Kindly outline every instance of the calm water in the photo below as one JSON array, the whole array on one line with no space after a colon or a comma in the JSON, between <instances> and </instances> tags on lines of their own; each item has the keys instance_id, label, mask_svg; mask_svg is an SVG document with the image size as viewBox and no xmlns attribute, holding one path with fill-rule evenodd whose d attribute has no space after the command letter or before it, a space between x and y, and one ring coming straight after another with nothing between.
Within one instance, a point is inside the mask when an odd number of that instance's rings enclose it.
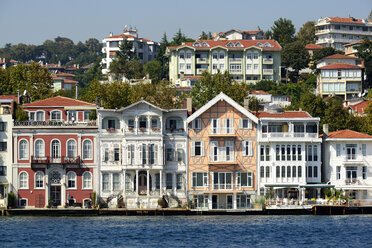
<instances>
[{"instance_id":1,"label":"calm water","mask_svg":"<svg viewBox=\"0 0 372 248\"><path fill-rule=\"evenodd\" d=\"M114 217L0 217L0 247L296 247L372 247L372 216L203 216L181 217L148 217L116 216Z\"/></svg>"}]
</instances>

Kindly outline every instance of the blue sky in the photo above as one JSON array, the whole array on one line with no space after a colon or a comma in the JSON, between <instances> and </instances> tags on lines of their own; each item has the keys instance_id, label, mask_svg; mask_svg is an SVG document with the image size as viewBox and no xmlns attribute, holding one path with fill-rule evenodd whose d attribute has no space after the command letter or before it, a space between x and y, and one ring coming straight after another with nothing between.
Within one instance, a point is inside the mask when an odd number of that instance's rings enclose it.
<instances>
[{"instance_id":1,"label":"blue sky","mask_svg":"<svg viewBox=\"0 0 372 248\"><path fill-rule=\"evenodd\" d=\"M168 0L140 0L134 1L120 0L65 0L61 1L49 0L0 0L0 48L7 43L41 44L48 39L53 39L58 36L68 37L75 42L95 38L101 40L111 32L117 35L121 33L125 25L136 26L141 36L158 42L166 31L169 41L179 28L189 37L196 38L203 30L213 32L226 31L232 28L237 28L243 30L256 30L258 25L263 30L269 29L275 20L282 17L292 20L297 30L307 21L316 20L321 17L330 16L365 18L372 9L372 0L312 0L308 1L300 0L295 1L285 0L263 0L259 1L239 0L190 0L186 1Z\"/></svg>"}]
</instances>

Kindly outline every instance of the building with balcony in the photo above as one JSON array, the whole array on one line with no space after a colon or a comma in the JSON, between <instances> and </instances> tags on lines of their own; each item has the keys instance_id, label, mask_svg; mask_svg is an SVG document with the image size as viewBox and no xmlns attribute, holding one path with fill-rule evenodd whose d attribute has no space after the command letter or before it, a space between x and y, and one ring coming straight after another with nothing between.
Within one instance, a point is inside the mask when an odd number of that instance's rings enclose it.
<instances>
[{"instance_id":1,"label":"building with balcony","mask_svg":"<svg viewBox=\"0 0 372 248\"><path fill-rule=\"evenodd\" d=\"M217 41L207 40L199 40L194 42L188 42L176 47L168 47L166 53L169 58L169 79L174 85L181 78L193 76L201 76L204 71L214 74L219 71L223 73L228 70L232 78L240 82L254 83L263 79L275 80L276 81L280 80L281 46L275 40L221 40Z\"/></svg>"},{"instance_id":2,"label":"building with balcony","mask_svg":"<svg viewBox=\"0 0 372 248\"><path fill-rule=\"evenodd\" d=\"M345 51L344 49L345 55L354 57L358 57L356 55L357 51L358 53L357 48L365 41L363 40L358 40L360 41L355 41L344 45Z\"/></svg>"},{"instance_id":3,"label":"building with balcony","mask_svg":"<svg viewBox=\"0 0 372 248\"><path fill-rule=\"evenodd\" d=\"M259 172L257 178L258 190L259 194L264 195L270 191L274 193L274 198L280 201L285 201L289 199L295 200L299 203L308 200L320 198L320 192L323 187L331 187L321 183L321 149L322 139L318 137L318 126L321 118L314 118L304 111L287 111L272 110L268 111L259 111L257 114L259 122L257 138L258 146L258 164Z\"/></svg>"},{"instance_id":4,"label":"building with balcony","mask_svg":"<svg viewBox=\"0 0 372 248\"><path fill-rule=\"evenodd\" d=\"M222 92L190 116L187 118L189 140L188 165L188 195L193 207L197 209L242 209L251 208L252 201L255 196L256 185L255 180L256 176L256 157L257 153L256 138L256 131L258 120L254 115L223 93Z\"/></svg>"},{"instance_id":5,"label":"building with balcony","mask_svg":"<svg viewBox=\"0 0 372 248\"><path fill-rule=\"evenodd\" d=\"M217 34L215 32L214 36L214 40L260 40L264 39L264 34L262 30L244 31L242 31L238 29L232 29L225 32L221 32Z\"/></svg>"},{"instance_id":6,"label":"building with balcony","mask_svg":"<svg viewBox=\"0 0 372 248\"><path fill-rule=\"evenodd\" d=\"M371 41L372 37L372 24L371 20L365 19L348 18L330 17L324 17L326 18L321 18L316 22L315 27L316 28L315 35L317 40L315 44L325 47L332 47L338 50L344 51L344 45L353 42L358 41L367 36Z\"/></svg>"},{"instance_id":7,"label":"building with balcony","mask_svg":"<svg viewBox=\"0 0 372 248\"><path fill-rule=\"evenodd\" d=\"M14 121L13 128L13 163L12 170L14 191L17 197L19 207L40 208L48 206L62 207L69 206L88 206L91 201L91 196L98 181L97 167L98 159L98 153L95 148L97 143L97 126L94 120L89 120L89 114L96 109L96 105L85 102L60 96L24 104L23 109L29 114L29 121Z\"/></svg>"},{"instance_id":8,"label":"building with balcony","mask_svg":"<svg viewBox=\"0 0 372 248\"><path fill-rule=\"evenodd\" d=\"M135 29L125 27L123 33L119 35L113 35L111 32L109 36L103 39L103 49L102 47L103 58L101 62L102 68L102 74L107 75L109 72L110 64L115 57L117 52L120 51L120 44L125 40L133 42L133 48L140 62L145 62L153 60L158 53L158 49L160 45L159 43L145 38L138 38L138 31Z\"/></svg>"},{"instance_id":9,"label":"building with balcony","mask_svg":"<svg viewBox=\"0 0 372 248\"><path fill-rule=\"evenodd\" d=\"M15 104L18 100L17 96L11 95L1 95L0 98L0 207L7 207L7 194L13 189L11 184L12 180L12 151L12 135L13 119L13 115Z\"/></svg>"},{"instance_id":10,"label":"building with balcony","mask_svg":"<svg viewBox=\"0 0 372 248\"><path fill-rule=\"evenodd\" d=\"M143 100L119 110L103 109L98 109L100 160L100 179L101 183L99 193L103 199L113 198L110 207L116 207L122 201L126 208L156 208L158 204L158 199L164 197L173 208L186 202L187 142L186 123L187 109L179 109L165 110Z\"/></svg>"},{"instance_id":11,"label":"building with balcony","mask_svg":"<svg viewBox=\"0 0 372 248\"><path fill-rule=\"evenodd\" d=\"M350 130L342 130L324 134L324 156L325 180L336 187L335 188L343 191L344 195L354 197L355 199L367 201L369 202L364 202L369 205L372 200L372 136Z\"/></svg>"},{"instance_id":12,"label":"building with balcony","mask_svg":"<svg viewBox=\"0 0 372 248\"><path fill-rule=\"evenodd\" d=\"M317 77L317 94L322 96L324 98L330 96L338 96L345 100L349 100L360 97L362 93L363 89L364 76L363 75L363 68L357 65L350 64L344 63L333 63L317 68L320 72Z\"/></svg>"},{"instance_id":13,"label":"building with balcony","mask_svg":"<svg viewBox=\"0 0 372 248\"><path fill-rule=\"evenodd\" d=\"M78 86L78 81L73 80L75 75L74 74L66 73L58 73L52 75L53 85L53 91L55 92L61 90L70 90Z\"/></svg>"},{"instance_id":14,"label":"building with balcony","mask_svg":"<svg viewBox=\"0 0 372 248\"><path fill-rule=\"evenodd\" d=\"M259 90L257 91L253 91L248 94L248 97L255 97L259 102L260 106L265 109L270 108L270 107L275 105L276 106L285 107L291 105L291 97L289 96L281 95L275 96L266 92L262 91L263 90Z\"/></svg>"}]
</instances>

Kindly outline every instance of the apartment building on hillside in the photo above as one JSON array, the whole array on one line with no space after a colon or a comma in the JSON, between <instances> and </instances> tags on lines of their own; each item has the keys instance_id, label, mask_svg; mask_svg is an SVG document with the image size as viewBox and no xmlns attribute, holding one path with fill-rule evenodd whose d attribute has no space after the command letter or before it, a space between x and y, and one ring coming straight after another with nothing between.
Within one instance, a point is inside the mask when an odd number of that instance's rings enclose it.
<instances>
[{"instance_id":1,"label":"apartment building on hillside","mask_svg":"<svg viewBox=\"0 0 372 248\"><path fill-rule=\"evenodd\" d=\"M344 51L344 45L353 42L361 40L363 37L367 36L371 41L372 37L372 21L367 19L358 19L350 17L348 18L328 17L318 19L315 25L316 30L315 33L317 39L316 44L325 47L332 47L338 50Z\"/></svg>"},{"instance_id":2,"label":"apartment building on hillside","mask_svg":"<svg viewBox=\"0 0 372 248\"><path fill-rule=\"evenodd\" d=\"M271 40L222 40L218 41L206 40L197 40L199 41L185 43L179 46L167 48L167 54L169 58L169 79L175 86L177 81L185 76L201 76L204 71L214 74L219 71L223 73L228 70L234 80L241 82L254 83L260 80L265 79L278 81L281 77L280 67L281 63L281 47L278 42Z\"/></svg>"}]
</instances>

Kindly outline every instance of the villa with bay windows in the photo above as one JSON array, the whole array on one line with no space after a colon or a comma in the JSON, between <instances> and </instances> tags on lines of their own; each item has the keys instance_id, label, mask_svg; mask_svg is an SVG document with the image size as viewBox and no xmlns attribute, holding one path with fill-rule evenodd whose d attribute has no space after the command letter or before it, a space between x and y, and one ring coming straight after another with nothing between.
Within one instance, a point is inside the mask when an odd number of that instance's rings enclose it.
<instances>
[{"instance_id":1,"label":"villa with bay windows","mask_svg":"<svg viewBox=\"0 0 372 248\"><path fill-rule=\"evenodd\" d=\"M188 150L188 196L193 208L205 210L212 209L246 209L252 207L252 201L256 194L256 157L257 153L256 144L256 133L258 121L257 117L252 114L225 94L221 93L214 98L190 116L187 118L189 141Z\"/></svg>"},{"instance_id":2,"label":"villa with bay windows","mask_svg":"<svg viewBox=\"0 0 372 248\"><path fill-rule=\"evenodd\" d=\"M27 207L42 208L48 206L56 207L75 206L89 206L91 199L91 195L94 190L94 183L98 181L97 172L97 154L94 149L97 137L97 126L95 121L91 121L88 117L90 112L96 109L96 105L60 96L55 97L29 103L23 105L24 110L28 113L29 117L28 121L14 121L13 130L13 163L12 167L13 179L13 187L17 197L19 207Z\"/></svg>"},{"instance_id":3,"label":"villa with bay windows","mask_svg":"<svg viewBox=\"0 0 372 248\"><path fill-rule=\"evenodd\" d=\"M100 163L99 161L100 179L99 194L102 199L112 198L108 207L115 207L120 206L120 199L126 208L157 208L159 198L165 197L171 207L182 206L186 201L186 186L187 158L186 154L187 144L186 122L187 114L187 109L177 109L165 110L143 100L126 107L116 110L102 108L98 110Z\"/></svg>"}]
</instances>

